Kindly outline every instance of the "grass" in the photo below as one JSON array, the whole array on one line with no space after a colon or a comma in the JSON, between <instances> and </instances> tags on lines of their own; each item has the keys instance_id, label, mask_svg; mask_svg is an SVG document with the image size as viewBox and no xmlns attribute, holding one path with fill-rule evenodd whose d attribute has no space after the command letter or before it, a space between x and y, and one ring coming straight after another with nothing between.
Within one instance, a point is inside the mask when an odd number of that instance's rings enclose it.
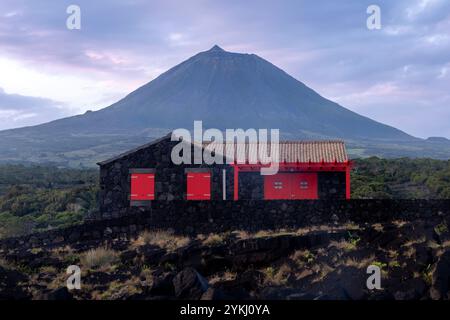
<instances>
[{"instance_id":1,"label":"grass","mask_svg":"<svg viewBox=\"0 0 450 320\"><path fill-rule=\"evenodd\" d=\"M394 268L396 267L399 268L401 267L400 263L396 260L389 262L389 267Z\"/></svg>"},{"instance_id":2,"label":"grass","mask_svg":"<svg viewBox=\"0 0 450 320\"><path fill-rule=\"evenodd\" d=\"M115 300L120 299L121 296L127 296L140 293L143 291L140 287L138 279L135 277L133 277L128 280L124 282L114 281L110 283L107 290L100 292L96 291L93 298L97 300Z\"/></svg>"},{"instance_id":3,"label":"grass","mask_svg":"<svg viewBox=\"0 0 450 320\"><path fill-rule=\"evenodd\" d=\"M426 242L427 238L425 236L421 236L414 240L412 240L406 241L403 245L402 243L402 247L407 247L412 246L416 244L420 244Z\"/></svg>"},{"instance_id":4,"label":"grass","mask_svg":"<svg viewBox=\"0 0 450 320\"><path fill-rule=\"evenodd\" d=\"M42 273L46 273L55 274L59 271L54 267L52 266L44 266L40 268L39 272Z\"/></svg>"},{"instance_id":5,"label":"grass","mask_svg":"<svg viewBox=\"0 0 450 320\"><path fill-rule=\"evenodd\" d=\"M52 249L51 252L52 256L58 259L61 259L65 264L70 265L75 265L79 264L80 260L80 256L76 253L74 251L71 247L66 245L66 246L61 247Z\"/></svg>"},{"instance_id":6,"label":"grass","mask_svg":"<svg viewBox=\"0 0 450 320\"><path fill-rule=\"evenodd\" d=\"M92 249L86 252L81 255L81 263L83 267L91 269L96 268L111 268L114 264L118 262L118 252L106 248L100 247L100 248Z\"/></svg>"},{"instance_id":7,"label":"grass","mask_svg":"<svg viewBox=\"0 0 450 320\"><path fill-rule=\"evenodd\" d=\"M246 231L240 230L236 230L232 232L238 239L245 239L258 238L272 236L292 235L297 236L305 235L312 232L318 232L322 231L327 232L343 230L347 230L349 225L352 230L359 229L361 228L355 224L348 224L348 225L338 226L321 225L305 227L296 229L291 229L293 230L282 228L284 229L270 230L261 230L257 232L253 233Z\"/></svg>"},{"instance_id":8,"label":"grass","mask_svg":"<svg viewBox=\"0 0 450 320\"><path fill-rule=\"evenodd\" d=\"M249 232L242 230L235 230L231 232L231 236L232 235L237 239L243 240L251 238L251 234Z\"/></svg>"},{"instance_id":9,"label":"grass","mask_svg":"<svg viewBox=\"0 0 450 320\"><path fill-rule=\"evenodd\" d=\"M152 285L153 281L153 270L149 267L146 265L144 265L141 270L140 274L140 278L142 282L143 280L148 286Z\"/></svg>"},{"instance_id":10,"label":"grass","mask_svg":"<svg viewBox=\"0 0 450 320\"><path fill-rule=\"evenodd\" d=\"M256 238L260 238L272 236L277 236L293 234L292 235L298 234L294 231L291 232L285 229L280 229L278 230L261 230L257 232L253 233L246 231L240 230L236 230L232 232L236 237L238 239L244 240Z\"/></svg>"},{"instance_id":11,"label":"grass","mask_svg":"<svg viewBox=\"0 0 450 320\"><path fill-rule=\"evenodd\" d=\"M154 231L145 231L141 233L137 239L133 242L132 246L137 247L149 244L158 246L167 250L168 251L173 251L177 249L185 246L189 244L191 240L187 237L175 235L172 231L160 230Z\"/></svg>"},{"instance_id":12,"label":"grass","mask_svg":"<svg viewBox=\"0 0 450 320\"><path fill-rule=\"evenodd\" d=\"M204 245L209 246L214 246L218 245L223 244L225 240L225 236L222 234L209 234L202 242Z\"/></svg>"},{"instance_id":13,"label":"grass","mask_svg":"<svg viewBox=\"0 0 450 320\"><path fill-rule=\"evenodd\" d=\"M213 285L213 284L224 281L231 281L236 279L237 273L233 272L229 270L225 270L224 272L218 273L208 278L208 280L209 284Z\"/></svg>"},{"instance_id":14,"label":"grass","mask_svg":"<svg viewBox=\"0 0 450 320\"><path fill-rule=\"evenodd\" d=\"M392 223L399 228L400 228L406 225L407 223L406 221L400 220L394 220Z\"/></svg>"},{"instance_id":15,"label":"grass","mask_svg":"<svg viewBox=\"0 0 450 320\"><path fill-rule=\"evenodd\" d=\"M376 223L372 225L373 229L379 232L382 232L384 229L383 225L380 223Z\"/></svg>"},{"instance_id":16,"label":"grass","mask_svg":"<svg viewBox=\"0 0 450 320\"><path fill-rule=\"evenodd\" d=\"M261 270L265 277L264 281L268 284L273 285L285 285L287 282L288 277L292 272L292 268L286 263L282 265L277 269L271 266Z\"/></svg>"},{"instance_id":17,"label":"grass","mask_svg":"<svg viewBox=\"0 0 450 320\"><path fill-rule=\"evenodd\" d=\"M357 245L360 240L361 239L353 239L348 241L344 240L336 241L331 241L330 243L330 247L334 247L340 250L347 252L353 251L357 249Z\"/></svg>"},{"instance_id":18,"label":"grass","mask_svg":"<svg viewBox=\"0 0 450 320\"><path fill-rule=\"evenodd\" d=\"M434 229L434 230L438 235L442 235L444 233L448 232L448 228L446 223L443 222L443 223L438 224Z\"/></svg>"},{"instance_id":19,"label":"grass","mask_svg":"<svg viewBox=\"0 0 450 320\"><path fill-rule=\"evenodd\" d=\"M374 261L370 264L373 265L378 266L380 269L381 270L383 271L387 266L387 264L383 262L378 261Z\"/></svg>"},{"instance_id":20,"label":"grass","mask_svg":"<svg viewBox=\"0 0 450 320\"><path fill-rule=\"evenodd\" d=\"M442 245L443 248L450 248L450 240L447 240L443 242Z\"/></svg>"},{"instance_id":21,"label":"grass","mask_svg":"<svg viewBox=\"0 0 450 320\"><path fill-rule=\"evenodd\" d=\"M371 263L375 258L374 254L373 256L372 254L371 256L358 260L354 258L347 258L344 262L343 264L346 266L350 267L354 267L360 269L366 269Z\"/></svg>"},{"instance_id":22,"label":"grass","mask_svg":"<svg viewBox=\"0 0 450 320\"><path fill-rule=\"evenodd\" d=\"M296 250L290 257L290 259L294 261L299 267L303 267L306 264L311 264L315 259L315 255L308 250Z\"/></svg>"},{"instance_id":23,"label":"grass","mask_svg":"<svg viewBox=\"0 0 450 320\"><path fill-rule=\"evenodd\" d=\"M429 264L422 272L421 274L422 278L427 284L431 286L432 284L432 274L433 276L432 266Z\"/></svg>"}]
</instances>

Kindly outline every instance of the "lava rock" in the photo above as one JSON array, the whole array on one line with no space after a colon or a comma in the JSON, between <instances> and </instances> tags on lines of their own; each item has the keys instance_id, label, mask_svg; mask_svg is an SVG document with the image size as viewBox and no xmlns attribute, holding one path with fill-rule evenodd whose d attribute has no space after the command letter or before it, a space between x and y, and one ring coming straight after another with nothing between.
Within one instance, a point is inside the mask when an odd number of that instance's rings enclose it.
<instances>
[{"instance_id":1,"label":"lava rock","mask_svg":"<svg viewBox=\"0 0 450 320\"><path fill-rule=\"evenodd\" d=\"M42 300L71 300L73 299L73 295L70 292L66 287L62 287L54 290L42 296Z\"/></svg>"},{"instance_id":2,"label":"lava rock","mask_svg":"<svg viewBox=\"0 0 450 320\"><path fill-rule=\"evenodd\" d=\"M140 247L138 251L142 256L145 263L149 265L155 265L159 263L160 262L160 258L163 257L166 252L166 250L162 249L159 247L151 245L145 245L141 247Z\"/></svg>"},{"instance_id":3,"label":"lava rock","mask_svg":"<svg viewBox=\"0 0 450 320\"><path fill-rule=\"evenodd\" d=\"M174 275L170 273L168 273L158 277L154 277L152 286L151 287L149 291L149 293L153 296L173 296L175 293L174 285L173 283Z\"/></svg>"},{"instance_id":4,"label":"lava rock","mask_svg":"<svg viewBox=\"0 0 450 320\"><path fill-rule=\"evenodd\" d=\"M178 299L183 299L196 300L200 299L204 292L206 292L209 286L207 280L198 273L195 269L191 268L186 268L178 273L173 280L175 295Z\"/></svg>"},{"instance_id":5,"label":"lava rock","mask_svg":"<svg viewBox=\"0 0 450 320\"><path fill-rule=\"evenodd\" d=\"M18 285L18 283L26 281L27 277L23 274L17 271L13 270L9 270L4 268L0 265L0 300L8 299L9 300L19 300L28 299L29 295Z\"/></svg>"},{"instance_id":6,"label":"lava rock","mask_svg":"<svg viewBox=\"0 0 450 320\"><path fill-rule=\"evenodd\" d=\"M446 250L442 255L437 262L432 275L432 286L430 289L430 297L435 300L440 300L446 298L449 292L450 288L450 250Z\"/></svg>"},{"instance_id":7,"label":"lava rock","mask_svg":"<svg viewBox=\"0 0 450 320\"><path fill-rule=\"evenodd\" d=\"M123 263L128 263L132 262L135 257L137 256L137 252L134 250L125 250L127 251L123 251L120 255L120 258Z\"/></svg>"},{"instance_id":8,"label":"lava rock","mask_svg":"<svg viewBox=\"0 0 450 320\"><path fill-rule=\"evenodd\" d=\"M209 287L206 292L201 296L201 300L227 300L231 298L225 294L222 289L218 288L215 288Z\"/></svg>"}]
</instances>

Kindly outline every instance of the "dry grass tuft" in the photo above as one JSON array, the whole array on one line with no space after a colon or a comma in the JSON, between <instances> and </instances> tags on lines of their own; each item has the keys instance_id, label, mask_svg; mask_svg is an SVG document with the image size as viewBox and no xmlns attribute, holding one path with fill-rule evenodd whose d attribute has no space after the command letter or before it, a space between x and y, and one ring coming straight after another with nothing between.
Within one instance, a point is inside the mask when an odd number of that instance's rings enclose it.
<instances>
[{"instance_id":1,"label":"dry grass tuft","mask_svg":"<svg viewBox=\"0 0 450 320\"><path fill-rule=\"evenodd\" d=\"M373 229L379 232L382 232L384 229L383 225L380 223L376 223L372 225Z\"/></svg>"},{"instance_id":2,"label":"dry grass tuft","mask_svg":"<svg viewBox=\"0 0 450 320\"><path fill-rule=\"evenodd\" d=\"M329 247L334 247L337 249L342 250L346 252L349 252L357 249L357 245L358 241L350 241L342 240L340 241L331 241L329 245Z\"/></svg>"},{"instance_id":3,"label":"dry grass tuft","mask_svg":"<svg viewBox=\"0 0 450 320\"><path fill-rule=\"evenodd\" d=\"M115 300L120 299L124 296L129 296L134 294L138 294L142 293L142 289L139 283L139 279L136 277L132 277L125 281L114 281L109 284L107 290L103 291L93 291L93 300Z\"/></svg>"},{"instance_id":4,"label":"dry grass tuft","mask_svg":"<svg viewBox=\"0 0 450 320\"><path fill-rule=\"evenodd\" d=\"M447 240L443 242L442 245L443 248L449 248L450 246L450 240Z\"/></svg>"},{"instance_id":5,"label":"dry grass tuft","mask_svg":"<svg viewBox=\"0 0 450 320\"><path fill-rule=\"evenodd\" d=\"M282 264L278 270L272 267L268 267L262 270L261 270L265 276L265 277L264 281L268 284L273 285L285 285L287 282L288 277L294 272L288 264Z\"/></svg>"},{"instance_id":6,"label":"dry grass tuft","mask_svg":"<svg viewBox=\"0 0 450 320\"><path fill-rule=\"evenodd\" d=\"M213 285L213 284L224 281L231 281L236 279L237 274L228 270L224 271L226 272L215 274L209 278L208 279L209 284Z\"/></svg>"},{"instance_id":7,"label":"dry grass tuft","mask_svg":"<svg viewBox=\"0 0 450 320\"><path fill-rule=\"evenodd\" d=\"M249 232L242 230L236 230L231 233L238 239L242 239L243 240L248 239L252 236L251 235Z\"/></svg>"},{"instance_id":8,"label":"dry grass tuft","mask_svg":"<svg viewBox=\"0 0 450 320\"><path fill-rule=\"evenodd\" d=\"M190 243L190 238L182 236L175 235L173 231L159 230L154 231L146 231L142 232L136 240L132 244L133 247L137 247L148 244L155 245L165 249L169 251L173 251L177 249L185 246Z\"/></svg>"},{"instance_id":9,"label":"dry grass tuft","mask_svg":"<svg viewBox=\"0 0 450 320\"><path fill-rule=\"evenodd\" d=\"M407 223L406 221L400 220L394 220L392 223L399 228L400 228L406 225Z\"/></svg>"},{"instance_id":10,"label":"dry grass tuft","mask_svg":"<svg viewBox=\"0 0 450 320\"><path fill-rule=\"evenodd\" d=\"M210 234L201 242L205 245L208 246L213 246L223 244L225 240L225 236L222 234Z\"/></svg>"},{"instance_id":11,"label":"dry grass tuft","mask_svg":"<svg viewBox=\"0 0 450 320\"><path fill-rule=\"evenodd\" d=\"M299 268L303 267L307 264L310 264L314 262L316 257L315 256L311 251L307 250L297 250L289 257Z\"/></svg>"},{"instance_id":12,"label":"dry grass tuft","mask_svg":"<svg viewBox=\"0 0 450 320\"><path fill-rule=\"evenodd\" d=\"M261 230L252 235L252 238L256 238L265 237L272 235L274 234L272 233L274 232L265 230Z\"/></svg>"},{"instance_id":13,"label":"dry grass tuft","mask_svg":"<svg viewBox=\"0 0 450 320\"><path fill-rule=\"evenodd\" d=\"M375 260L375 255L370 255L370 256L360 260L356 260L355 258L349 258L345 260L343 264L344 266L353 267L360 269L363 269L368 267L371 263L371 262Z\"/></svg>"},{"instance_id":14,"label":"dry grass tuft","mask_svg":"<svg viewBox=\"0 0 450 320\"><path fill-rule=\"evenodd\" d=\"M105 248L101 247L100 248L92 249L86 252L81 255L81 262L84 267L89 268L108 268L114 265L118 260L118 252Z\"/></svg>"}]
</instances>

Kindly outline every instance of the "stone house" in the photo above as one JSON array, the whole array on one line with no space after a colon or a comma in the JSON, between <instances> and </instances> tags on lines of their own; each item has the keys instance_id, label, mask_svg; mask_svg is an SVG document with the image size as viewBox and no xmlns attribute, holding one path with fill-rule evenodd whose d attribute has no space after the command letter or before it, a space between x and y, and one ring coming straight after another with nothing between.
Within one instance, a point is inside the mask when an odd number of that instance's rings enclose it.
<instances>
[{"instance_id":1,"label":"stone house","mask_svg":"<svg viewBox=\"0 0 450 320\"><path fill-rule=\"evenodd\" d=\"M110 210L125 210L131 206L143 207L148 206L155 200L204 200L279 200L326 199L350 199L350 177L351 163L348 158L344 143L340 141L282 141L279 145L279 172L274 175L261 175L262 164L252 164L247 160L255 149L250 142L235 148L244 147L245 161L239 162L235 159L230 163L208 165L203 162L199 164L174 164L171 159L172 150L180 141L171 141L171 134L161 138L110 159L97 163L100 167L100 210L104 212ZM193 156L195 149L217 148L213 142L200 145L192 144L191 152Z\"/></svg>"}]
</instances>

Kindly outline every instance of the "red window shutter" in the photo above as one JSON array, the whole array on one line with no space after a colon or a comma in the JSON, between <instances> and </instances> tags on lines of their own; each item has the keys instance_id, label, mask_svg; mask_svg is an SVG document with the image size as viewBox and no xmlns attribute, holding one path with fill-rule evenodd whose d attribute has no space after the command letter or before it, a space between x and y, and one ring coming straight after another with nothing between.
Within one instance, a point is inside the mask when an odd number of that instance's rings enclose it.
<instances>
[{"instance_id":1,"label":"red window shutter","mask_svg":"<svg viewBox=\"0 0 450 320\"><path fill-rule=\"evenodd\" d=\"M211 174L208 172L188 172L187 175L187 200L211 200Z\"/></svg>"},{"instance_id":2,"label":"red window shutter","mask_svg":"<svg viewBox=\"0 0 450 320\"><path fill-rule=\"evenodd\" d=\"M154 186L155 180L155 175L152 173L132 173L131 176L131 189L130 200L155 200L155 190Z\"/></svg>"},{"instance_id":3,"label":"red window shutter","mask_svg":"<svg viewBox=\"0 0 450 320\"><path fill-rule=\"evenodd\" d=\"M279 174L264 176L264 198L267 200L286 199L290 199L290 194L291 194L289 174L281 173L277 173Z\"/></svg>"},{"instance_id":4,"label":"red window shutter","mask_svg":"<svg viewBox=\"0 0 450 320\"><path fill-rule=\"evenodd\" d=\"M298 173L292 175L291 185L292 193L292 199L318 199L318 180L317 173Z\"/></svg>"},{"instance_id":5,"label":"red window shutter","mask_svg":"<svg viewBox=\"0 0 450 320\"><path fill-rule=\"evenodd\" d=\"M318 199L318 186L317 173L278 173L278 174L266 176L264 178L264 197L266 200L285 199L295 200L308 199Z\"/></svg>"}]
</instances>

